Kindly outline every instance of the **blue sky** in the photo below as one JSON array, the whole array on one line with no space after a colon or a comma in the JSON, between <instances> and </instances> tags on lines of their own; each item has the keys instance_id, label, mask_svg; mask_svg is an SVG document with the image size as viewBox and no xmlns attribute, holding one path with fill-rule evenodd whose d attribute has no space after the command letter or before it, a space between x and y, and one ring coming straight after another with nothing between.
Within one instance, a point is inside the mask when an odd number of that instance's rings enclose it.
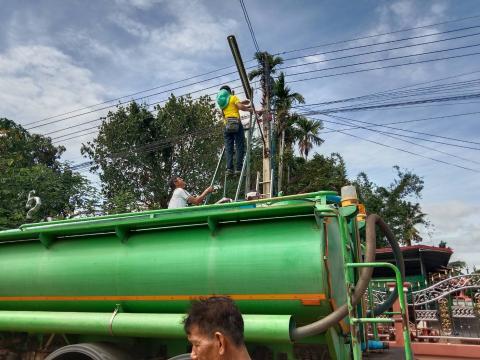
<instances>
[{"instance_id":1,"label":"blue sky","mask_svg":"<svg viewBox=\"0 0 480 360\"><path fill-rule=\"evenodd\" d=\"M244 60L251 59L255 50L238 1L182 0L23 1L3 0L0 18L0 114L25 125L55 115L228 66L234 64L225 38L230 34L236 35ZM318 48L284 54L284 58L299 57L285 62L285 66L316 61L322 62L285 70L286 74L315 69L314 73L286 77L288 81L384 65L480 52L480 36L474 34L480 31L480 17L329 46L318 45L443 22L480 14L480 7L477 0L449 1L260 1L244 0L260 47L272 53L315 46ZM346 160L349 176L353 178L360 171L366 171L375 183L387 185L394 177L393 164L412 170L426 180L422 203L434 227L431 237L425 236L425 244L437 244L442 239L455 249L455 258L467 260L470 265L480 266L480 225L474 216L480 212L478 189L480 162L479 151L437 143L446 142L476 148L480 145L394 131L420 139L404 138L407 143L364 129L348 130L356 138L337 132L324 133L325 143L315 151L322 153L340 152ZM443 81L445 83L480 79L479 54L460 58L290 83L292 89L304 94L307 104L353 97L463 74L467 75ZM478 99L468 101L426 104L386 110L344 112L337 115L370 123L386 123L480 111ZM393 125L399 128L475 142L480 132L478 114ZM106 111L99 111L33 129L43 134L58 130L52 137L75 133L71 126L104 116ZM58 143L68 147L64 158L77 163L84 161L79 152L80 144L91 139L93 134ZM466 27L471 29L359 49L323 54L327 51L449 31ZM224 77L174 91L178 95L223 83L234 84L235 76ZM367 140L400 148L428 157L474 169L470 171L375 144ZM387 62L385 58L462 47L471 47ZM413 44L417 46L337 60L331 58ZM331 67L372 60L384 61L367 65L327 70ZM455 94L479 92L473 85L459 88ZM342 129L352 126L325 122L325 128ZM146 97L146 103L160 101L169 94ZM440 42L431 42L466 34L472 36ZM99 124L94 122L74 129L79 130ZM321 116L327 121L340 120ZM444 152L467 159L454 158ZM394 130L382 128L387 134ZM425 142L426 138L439 142Z\"/></svg>"}]
</instances>

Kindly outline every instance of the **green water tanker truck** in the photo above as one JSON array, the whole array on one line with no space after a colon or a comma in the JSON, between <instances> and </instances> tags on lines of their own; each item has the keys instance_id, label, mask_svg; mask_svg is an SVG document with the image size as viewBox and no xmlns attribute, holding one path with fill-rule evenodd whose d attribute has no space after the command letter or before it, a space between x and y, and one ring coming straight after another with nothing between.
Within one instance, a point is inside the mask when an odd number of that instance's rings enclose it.
<instances>
[{"instance_id":1,"label":"green water tanker truck","mask_svg":"<svg viewBox=\"0 0 480 360\"><path fill-rule=\"evenodd\" d=\"M236 302L244 317L246 344L253 359L347 359L361 357L362 335L361 324L367 320L359 301L367 286L373 267L364 267L365 263L374 261L376 224L388 230L377 216L362 217L356 202L342 199L333 192L322 192L243 202L26 224L17 229L0 231L0 359L98 360L183 358L190 348L181 323L192 299L217 295L227 295Z\"/></svg>"}]
</instances>

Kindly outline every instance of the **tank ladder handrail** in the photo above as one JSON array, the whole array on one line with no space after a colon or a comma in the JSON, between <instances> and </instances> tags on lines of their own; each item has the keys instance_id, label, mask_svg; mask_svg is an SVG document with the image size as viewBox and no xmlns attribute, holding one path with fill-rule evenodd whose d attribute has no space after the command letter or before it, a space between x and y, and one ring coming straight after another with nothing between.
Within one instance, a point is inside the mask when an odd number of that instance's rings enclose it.
<instances>
[{"instance_id":1,"label":"tank ladder handrail","mask_svg":"<svg viewBox=\"0 0 480 360\"><path fill-rule=\"evenodd\" d=\"M403 288L403 279L400 271L397 266L386 262L369 262L365 263L349 263L345 264L346 268L355 268L370 267L374 268L381 267L391 268L395 273L395 281L398 293L403 326L402 325L402 330L405 347L405 360L413 360L413 355L411 346L410 335L406 310L407 305L406 304L405 294ZM354 330L352 333L352 343L354 359L361 359L361 346L356 333L356 326L361 323L369 323L373 324L380 323L393 323L394 319L376 318L360 318L350 317L350 323ZM351 315L354 311L351 300L351 293L347 297L347 303L349 310ZM366 344L368 347L368 339L366 339Z\"/></svg>"}]
</instances>

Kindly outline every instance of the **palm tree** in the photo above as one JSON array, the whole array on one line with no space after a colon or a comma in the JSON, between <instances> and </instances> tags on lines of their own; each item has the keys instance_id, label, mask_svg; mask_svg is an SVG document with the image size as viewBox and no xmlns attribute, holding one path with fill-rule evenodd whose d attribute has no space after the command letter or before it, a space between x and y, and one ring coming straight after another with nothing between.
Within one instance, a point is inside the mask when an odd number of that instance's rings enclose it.
<instances>
[{"instance_id":1,"label":"palm tree","mask_svg":"<svg viewBox=\"0 0 480 360\"><path fill-rule=\"evenodd\" d=\"M305 103L304 97L299 93L295 92L291 92L291 89L286 85L285 80L285 75L282 71L278 78L273 85L273 104L276 110L277 130L279 135L283 130L284 132L286 126L288 125L286 119L289 115L289 112L292 106L296 103L302 104Z\"/></svg>"},{"instance_id":2,"label":"palm tree","mask_svg":"<svg viewBox=\"0 0 480 360\"><path fill-rule=\"evenodd\" d=\"M273 80L271 75L276 73L275 67L283 63L283 59L281 57L272 55L267 52L256 52L254 57L255 57L258 63L258 67L250 72L248 75L250 81L256 78L260 78L260 83L263 94L261 104L265 110L267 103L267 84L270 91L273 84Z\"/></svg>"},{"instance_id":3,"label":"palm tree","mask_svg":"<svg viewBox=\"0 0 480 360\"><path fill-rule=\"evenodd\" d=\"M261 103L263 110L269 110L268 94L272 95L274 81L271 75L276 72L275 67L283 63L283 59L281 57L272 55L267 52L256 52L255 57L258 63L258 67L250 72L248 76L251 81L256 78L260 78L260 84L262 91L262 98ZM263 127L264 129L264 133L270 133L270 123L264 121ZM275 143L276 137L273 137L270 151L271 150L273 154L275 150ZM263 151L263 157L265 161L268 156L268 151ZM261 139L264 141L265 150L270 148L270 144L265 144L265 139ZM271 184L271 193L274 193L274 184ZM274 171L274 164L272 169ZM271 114L267 114L268 117Z\"/></svg>"},{"instance_id":4,"label":"palm tree","mask_svg":"<svg viewBox=\"0 0 480 360\"><path fill-rule=\"evenodd\" d=\"M286 130L291 130L291 126L293 125L294 119L290 114L290 111L293 104L298 103L305 103L304 97L300 93L292 92L290 88L286 86L284 73L282 71L273 85L273 105L276 111L276 135L278 139L279 147L278 187L278 191L282 191L284 153L285 149L285 136ZM291 146L291 140L288 145Z\"/></svg>"},{"instance_id":5,"label":"palm tree","mask_svg":"<svg viewBox=\"0 0 480 360\"><path fill-rule=\"evenodd\" d=\"M322 122L308 119L302 116L299 116L295 123L297 132L297 136L300 153L304 156L306 161L308 159L308 155L313 146L322 144L324 140L319 137L319 132L323 127Z\"/></svg>"}]
</instances>

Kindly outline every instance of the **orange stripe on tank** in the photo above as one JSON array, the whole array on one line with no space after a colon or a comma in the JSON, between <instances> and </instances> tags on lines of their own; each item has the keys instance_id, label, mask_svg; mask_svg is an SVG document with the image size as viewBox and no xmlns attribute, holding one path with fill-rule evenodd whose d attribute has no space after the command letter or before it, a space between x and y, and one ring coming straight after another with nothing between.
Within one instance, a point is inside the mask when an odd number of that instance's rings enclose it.
<instances>
[{"instance_id":1,"label":"orange stripe on tank","mask_svg":"<svg viewBox=\"0 0 480 360\"><path fill-rule=\"evenodd\" d=\"M112 296L106 295L84 296L14 296L0 297L0 301L171 301L192 300L200 298L216 296L220 295L229 297L235 300L299 300L304 303L308 303L313 301L318 302L326 299L325 294L320 293L318 294L220 294L198 295L126 295Z\"/></svg>"}]
</instances>

